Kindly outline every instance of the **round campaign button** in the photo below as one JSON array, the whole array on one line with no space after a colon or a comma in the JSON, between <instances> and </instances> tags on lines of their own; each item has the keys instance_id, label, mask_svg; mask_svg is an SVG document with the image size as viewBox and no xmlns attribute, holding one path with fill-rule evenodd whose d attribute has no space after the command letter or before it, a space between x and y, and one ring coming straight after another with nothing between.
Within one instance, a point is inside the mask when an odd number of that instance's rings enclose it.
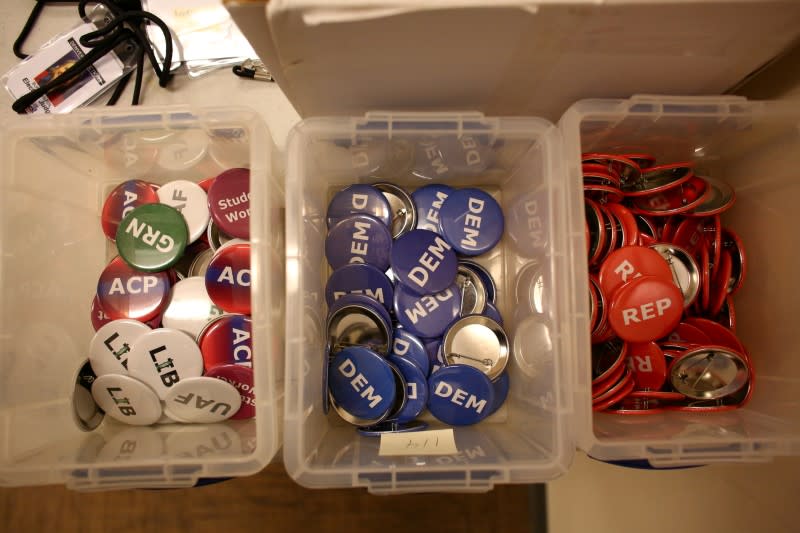
<instances>
[{"instance_id":1,"label":"round campaign button","mask_svg":"<svg viewBox=\"0 0 800 533\"><path fill-rule=\"evenodd\" d=\"M95 294L92 301L90 313L92 325L95 331L96 331L112 320L105 312L100 305L98 295Z\"/></svg>"},{"instance_id":2,"label":"round campaign button","mask_svg":"<svg viewBox=\"0 0 800 533\"><path fill-rule=\"evenodd\" d=\"M616 291L611 301L609 315L609 322L615 333L624 340L631 342L647 342L663 337L672 331L680 321L683 311L683 296L679 288L670 280L664 280L654 276L642 276L626 283Z\"/></svg>"},{"instance_id":3,"label":"round campaign button","mask_svg":"<svg viewBox=\"0 0 800 533\"><path fill-rule=\"evenodd\" d=\"M418 365L427 378L430 373L430 360L425 346L419 338L405 330L405 329L394 329L393 341L391 355L400 358L404 358L409 360Z\"/></svg>"},{"instance_id":4,"label":"round campaign button","mask_svg":"<svg viewBox=\"0 0 800 533\"><path fill-rule=\"evenodd\" d=\"M114 188L106 199L102 209L101 220L103 231L109 239L114 240L120 221L133 209L142 205L160 202L155 186L142 180L128 180Z\"/></svg>"},{"instance_id":5,"label":"round campaign button","mask_svg":"<svg viewBox=\"0 0 800 533\"><path fill-rule=\"evenodd\" d=\"M502 326L503 324L503 319L499 311L495 305L488 301L482 315L489 318L493 320Z\"/></svg>"},{"instance_id":6,"label":"round campaign button","mask_svg":"<svg viewBox=\"0 0 800 533\"><path fill-rule=\"evenodd\" d=\"M414 230L395 240L391 252L391 265L393 274L403 286L418 294L430 294L442 291L454 283L457 274L458 266L458 260L452 246L441 236L429 230Z\"/></svg>"},{"instance_id":7,"label":"round campaign button","mask_svg":"<svg viewBox=\"0 0 800 533\"><path fill-rule=\"evenodd\" d=\"M252 367L252 323L249 317L239 314L219 316L207 324L198 337L198 343L203 357L204 367L207 371L217 366L228 364L235 364Z\"/></svg>"},{"instance_id":8,"label":"round campaign button","mask_svg":"<svg viewBox=\"0 0 800 533\"><path fill-rule=\"evenodd\" d=\"M184 422L193 423L213 423L222 421L232 417L239 410L241 403L241 398L237 389L232 385L222 380L211 377L196 377L183 379L171 388L164 399L165 403L164 410L171 418Z\"/></svg>"},{"instance_id":9,"label":"round campaign button","mask_svg":"<svg viewBox=\"0 0 800 533\"><path fill-rule=\"evenodd\" d=\"M327 320L327 335L328 341L326 347L333 356L340 351L351 346L361 346L366 347L384 356L390 352L392 335L391 320L385 320L383 313L389 314L384 308L382 313L372 305L350 304L337 307L330 314Z\"/></svg>"},{"instance_id":10,"label":"round campaign button","mask_svg":"<svg viewBox=\"0 0 800 533\"><path fill-rule=\"evenodd\" d=\"M109 322L97 331L90 342L89 351L89 361L96 376L108 374L128 374L128 356L134 343L145 334L150 332L151 328L141 322L130 319L122 319Z\"/></svg>"},{"instance_id":11,"label":"round campaign button","mask_svg":"<svg viewBox=\"0 0 800 533\"><path fill-rule=\"evenodd\" d=\"M410 195L402 188L394 184L383 182L378 182L371 185L383 193L389 203L392 216L392 220L391 231L392 237L396 238L416 228L417 222L417 212L416 207Z\"/></svg>"},{"instance_id":12,"label":"round campaign button","mask_svg":"<svg viewBox=\"0 0 800 533\"><path fill-rule=\"evenodd\" d=\"M474 424L481 421L489 415L495 402L494 388L488 377L478 369L465 365L458 364L441 368L432 374L428 383L429 398L428 403L428 409L437 419L446 424L457 426Z\"/></svg>"},{"instance_id":13,"label":"round campaign button","mask_svg":"<svg viewBox=\"0 0 800 533\"><path fill-rule=\"evenodd\" d=\"M434 294L420 296L402 285L397 286L394 296L394 312L400 324L411 333L423 338L440 338L448 328L460 315L461 300L460 293L457 286L454 284L442 291Z\"/></svg>"},{"instance_id":14,"label":"round campaign button","mask_svg":"<svg viewBox=\"0 0 800 533\"><path fill-rule=\"evenodd\" d=\"M423 371L415 363L408 359L401 357L390 355L388 359L401 373L406 383L406 399L405 404L401 411L392 419L402 423L409 422L417 417L424 409L428 401L427 377Z\"/></svg>"},{"instance_id":15,"label":"round campaign button","mask_svg":"<svg viewBox=\"0 0 800 533\"><path fill-rule=\"evenodd\" d=\"M459 266L465 267L474 272L480 279L483 283L486 293L487 303L496 303L496 297L497 289L495 281L487 269L477 262L470 260L463 259L459 261Z\"/></svg>"},{"instance_id":16,"label":"round campaign button","mask_svg":"<svg viewBox=\"0 0 800 533\"><path fill-rule=\"evenodd\" d=\"M208 265L205 276L205 284L208 295L214 303L223 310L232 313L251 314L251 278L250 261L251 249L249 244L242 243L228 245L218 250Z\"/></svg>"},{"instance_id":17,"label":"round campaign button","mask_svg":"<svg viewBox=\"0 0 800 533\"><path fill-rule=\"evenodd\" d=\"M225 233L233 237L245 239L250 239L250 170L245 168L235 168L227 170L216 177L207 194L208 207L212 221Z\"/></svg>"},{"instance_id":18,"label":"round campaign button","mask_svg":"<svg viewBox=\"0 0 800 533\"><path fill-rule=\"evenodd\" d=\"M101 308L110 319L129 318L142 321L147 321L159 315L166 305L169 297L171 282L169 272L159 272L145 273L137 271L120 258L116 256L105 268L99 278L97 288L97 297Z\"/></svg>"},{"instance_id":19,"label":"round campaign button","mask_svg":"<svg viewBox=\"0 0 800 533\"><path fill-rule=\"evenodd\" d=\"M430 184L415 190L411 195L413 201L417 211L417 223L416 228L439 232L439 212L444 202L455 189L449 186L442 184Z\"/></svg>"},{"instance_id":20,"label":"round campaign button","mask_svg":"<svg viewBox=\"0 0 800 533\"><path fill-rule=\"evenodd\" d=\"M492 249L501 239L504 229L504 221L502 208L492 196L482 190L474 188L459 189L452 193L443 204L440 213L440 232L459 254L470 256L480 255Z\"/></svg>"},{"instance_id":21,"label":"round campaign button","mask_svg":"<svg viewBox=\"0 0 800 533\"><path fill-rule=\"evenodd\" d=\"M204 192L208 193L212 184L214 183L216 176L208 178L206 178L198 182L197 184L202 188Z\"/></svg>"},{"instance_id":22,"label":"round campaign button","mask_svg":"<svg viewBox=\"0 0 800 533\"><path fill-rule=\"evenodd\" d=\"M337 269L352 263L364 263L372 265L384 272L389 268L392 245L392 233L385 224L374 217L364 214L357 214L343 218L329 230L325 243L325 252L328 262L332 268Z\"/></svg>"},{"instance_id":23,"label":"round campaign button","mask_svg":"<svg viewBox=\"0 0 800 533\"><path fill-rule=\"evenodd\" d=\"M92 386L92 396L102 410L109 416L116 420L127 424L143 426L153 424L161 418L162 410L160 399L151 387L142 382L128 376L116 374L107 374L96 379Z\"/></svg>"},{"instance_id":24,"label":"round campaign button","mask_svg":"<svg viewBox=\"0 0 800 533\"><path fill-rule=\"evenodd\" d=\"M206 324L211 320L223 314L222 310L214 304L208 295L204 278L190 277L179 281L173 286L171 299L162 316L162 323L164 327L181 330L195 339Z\"/></svg>"},{"instance_id":25,"label":"round campaign button","mask_svg":"<svg viewBox=\"0 0 800 533\"><path fill-rule=\"evenodd\" d=\"M348 307L352 311L352 307L361 308L365 307L378 315L382 320L387 330L391 330L393 322L392 318L388 310L379 302L375 299L362 294L347 294L339 297L329 309L328 315L329 327L330 329L330 321L335 314L344 307ZM329 334L334 333L329 330Z\"/></svg>"},{"instance_id":26,"label":"round campaign button","mask_svg":"<svg viewBox=\"0 0 800 533\"><path fill-rule=\"evenodd\" d=\"M121 222L117 230L116 243L120 255L128 264L137 269L148 272L162 271L177 263L183 254L188 242L188 230L183 215L174 208L163 204L146 204L132 210Z\"/></svg>"},{"instance_id":27,"label":"round campaign button","mask_svg":"<svg viewBox=\"0 0 800 533\"><path fill-rule=\"evenodd\" d=\"M325 293L327 303L330 308L336 300L347 294L362 294L370 297L378 301L388 309L390 308L394 292L394 288L391 282L384 272L371 265L363 264L350 264L334 271L327 281Z\"/></svg>"},{"instance_id":28,"label":"round campaign button","mask_svg":"<svg viewBox=\"0 0 800 533\"><path fill-rule=\"evenodd\" d=\"M368 214L383 222L388 228L392 226L392 214L390 205L387 199L381 191L370 185L356 184L348 187L336 194L328 205L327 214L327 227L331 228L344 218L354 214Z\"/></svg>"},{"instance_id":29,"label":"round campaign button","mask_svg":"<svg viewBox=\"0 0 800 533\"><path fill-rule=\"evenodd\" d=\"M161 186L158 191L159 202L173 207L183 215L189 232L189 242L193 242L199 239L205 232L210 218L206 192L196 183L186 180L175 180Z\"/></svg>"},{"instance_id":30,"label":"round campaign button","mask_svg":"<svg viewBox=\"0 0 800 533\"><path fill-rule=\"evenodd\" d=\"M231 418L235 420L250 419L255 416L256 410L253 369L242 365L234 364L230 365L222 365L214 367L205 374L206 376L222 380L234 386L239 393L241 400L241 405L239 409Z\"/></svg>"},{"instance_id":31,"label":"round campaign button","mask_svg":"<svg viewBox=\"0 0 800 533\"><path fill-rule=\"evenodd\" d=\"M138 338L131 348L128 358L128 371L131 376L147 384L163 399L171 387L183 379L202 375L203 361L199 348L192 338L182 331L166 328L161 328L147 333Z\"/></svg>"},{"instance_id":32,"label":"round campaign button","mask_svg":"<svg viewBox=\"0 0 800 533\"><path fill-rule=\"evenodd\" d=\"M492 383L494 390L494 401L490 410L489 415L493 414L506 402L510 388L510 380L508 372L504 372Z\"/></svg>"},{"instance_id":33,"label":"round campaign button","mask_svg":"<svg viewBox=\"0 0 800 533\"><path fill-rule=\"evenodd\" d=\"M667 366L666 359L662 350L656 342L648 342L646 343L630 343L626 354L628 366L632 373L633 379L638 390L660 390L666 380L667 372Z\"/></svg>"},{"instance_id":34,"label":"round campaign button","mask_svg":"<svg viewBox=\"0 0 800 533\"><path fill-rule=\"evenodd\" d=\"M618 249L611 253L603 262L599 271L599 282L602 293L608 297L613 297L615 291L626 282L642 276L653 276L666 280L672 280L672 272L669 265L658 251L645 247L637 246L627 246Z\"/></svg>"},{"instance_id":35,"label":"round campaign button","mask_svg":"<svg viewBox=\"0 0 800 533\"><path fill-rule=\"evenodd\" d=\"M443 339L442 350L448 364L462 364L474 367L485 373L492 380L496 379L504 370L508 362L510 348L508 338L505 332L498 323L484 316L476 315L471 315L460 319L451 325Z\"/></svg>"},{"instance_id":36,"label":"round campaign button","mask_svg":"<svg viewBox=\"0 0 800 533\"><path fill-rule=\"evenodd\" d=\"M329 385L333 406L346 421L358 426L371 425L382 421L392 410L397 395L394 372L386 359L365 347L350 347L341 351L331 362L329 373Z\"/></svg>"}]
</instances>

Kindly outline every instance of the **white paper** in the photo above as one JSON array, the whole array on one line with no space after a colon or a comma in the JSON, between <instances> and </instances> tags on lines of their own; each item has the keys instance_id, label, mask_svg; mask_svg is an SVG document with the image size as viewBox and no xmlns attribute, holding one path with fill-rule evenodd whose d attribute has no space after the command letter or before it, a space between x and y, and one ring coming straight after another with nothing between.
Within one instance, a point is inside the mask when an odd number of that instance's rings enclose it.
<instances>
[{"instance_id":1,"label":"white paper","mask_svg":"<svg viewBox=\"0 0 800 533\"><path fill-rule=\"evenodd\" d=\"M97 29L94 24L86 23L76 28L45 46L6 74L6 88L15 100L36 89L41 85L59 76L68 68L91 50L80 45L79 38L83 35ZM41 98L28 109L29 113L66 113L92 100L101 92L105 90L123 75L123 66L115 52L109 52L96 61L93 66L86 70L72 83Z\"/></svg>"},{"instance_id":2,"label":"white paper","mask_svg":"<svg viewBox=\"0 0 800 533\"><path fill-rule=\"evenodd\" d=\"M379 456L410 456L433 455L454 455L458 453L454 438L453 429L434 430L400 433L381 433Z\"/></svg>"},{"instance_id":3,"label":"white paper","mask_svg":"<svg viewBox=\"0 0 800 533\"><path fill-rule=\"evenodd\" d=\"M256 58L255 53L222 4L222 0L145 0L145 9L160 17L173 32L173 39L179 41L174 45L173 58L173 69L178 63L186 61L197 62L203 60L213 60L225 58ZM162 59L165 52L165 42L163 34L159 28L151 24L147 27L148 35L159 55Z\"/></svg>"}]
</instances>

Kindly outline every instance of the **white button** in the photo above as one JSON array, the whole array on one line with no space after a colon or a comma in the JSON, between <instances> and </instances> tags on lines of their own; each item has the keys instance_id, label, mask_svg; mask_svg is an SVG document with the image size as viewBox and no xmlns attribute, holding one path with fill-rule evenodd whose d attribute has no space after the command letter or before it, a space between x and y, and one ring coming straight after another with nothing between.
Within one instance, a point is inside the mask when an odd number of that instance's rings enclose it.
<instances>
[{"instance_id":1,"label":"white button","mask_svg":"<svg viewBox=\"0 0 800 533\"><path fill-rule=\"evenodd\" d=\"M200 277L189 277L180 281L173 286L170 302L162 317L162 323L164 327L180 330L188 334L193 338L197 338L203 328L208 322L225 313L212 302L206 290L205 279Z\"/></svg>"},{"instance_id":2,"label":"white button","mask_svg":"<svg viewBox=\"0 0 800 533\"><path fill-rule=\"evenodd\" d=\"M201 237L206 230L210 217L206 192L196 183L185 180L175 180L162 185L157 192L160 203L173 207L182 213L188 227L190 242L194 242Z\"/></svg>"},{"instance_id":3,"label":"white button","mask_svg":"<svg viewBox=\"0 0 800 533\"><path fill-rule=\"evenodd\" d=\"M144 382L155 390L159 398L164 399L171 388L181 380L202 375L203 365L202 355L198 346L190 336L179 330L167 328L162 328L150 332L139 338L132 348L128 360L128 370L130 375Z\"/></svg>"},{"instance_id":4,"label":"white button","mask_svg":"<svg viewBox=\"0 0 800 533\"><path fill-rule=\"evenodd\" d=\"M89 353L89 361L96 376L108 374L128 374L127 361L131 348L136 340L153 330L150 327L138 321L130 319L118 319L110 322L99 328L90 342Z\"/></svg>"},{"instance_id":5,"label":"white button","mask_svg":"<svg viewBox=\"0 0 800 533\"><path fill-rule=\"evenodd\" d=\"M132 425L150 425L159 420L162 414L162 406L157 394L147 385L131 377L118 374L107 374L96 379L92 386L92 395L97 403L105 412L109 416L121 422Z\"/></svg>"},{"instance_id":6,"label":"white button","mask_svg":"<svg viewBox=\"0 0 800 533\"><path fill-rule=\"evenodd\" d=\"M218 422L230 418L239 410L241 403L241 398L237 389L232 385L219 379L207 377L185 378L171 388L165 399L165 410L171 417L188 422L203 423L209 423Z\"/></svg>"}]
</instances>

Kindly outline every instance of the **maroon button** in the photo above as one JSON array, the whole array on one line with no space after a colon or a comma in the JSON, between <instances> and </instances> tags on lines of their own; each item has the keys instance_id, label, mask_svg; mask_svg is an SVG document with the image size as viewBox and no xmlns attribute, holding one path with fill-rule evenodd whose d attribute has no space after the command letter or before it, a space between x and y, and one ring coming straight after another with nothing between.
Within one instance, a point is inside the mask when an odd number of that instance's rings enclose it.
<instances>
[{"instance_id":1,"label":"maroon button","mask_svg":"<svg viewBox=\"0 0 800 533\"><path fill-rule=\"evenodd\" d=\"M680 321L683 311L683 296L680 290L673 282L652 276L642 276L626 283L616 291L610 305L609 322L612 328L620 338L630 342L645 342L658 339L670 333Z\"/></svg>"},{"instance_id":2,"label":"maroon button","mask_svg":"<svg viewBox=\"0 0 800 533\"><path fill-rule=\"evenodd\" d=\"M145 322L158 316L164 309L169 299L171 284L169 271L145 273L134 269L119 257L115 257L105 268L100 276L97 287L97 294L99 305L110 319L129 318Z\"/></svg>"},{"instance_id":3,"label":"maroon button","mask_svg":"<svg viewBox=\"0 0 800 533\"><path fill-rule=\"evenodd\" d=\"M669 265L658 252L650 248L635 246L627 246L619 249L611 253L602 264L599 271L599 280L600 288L609 298L613 298L615 291L624 284L633 279L643 276L654 276L665 281L672 281L672 273Z\"/></svg>"},{"instance_id":4,"label":"maroon button","mask_svg":"<svg viewBox=\"0 0 800 533\"><path fill-rule=\"evenodd\" d=\"M255 416L255 407L254 377L252 368L241 365L233 364L228 364L215 367L207 372L206 376L223 380L234 386L239 392L242 400L241 407L230 419L249 419Z\"/></svg>"},{"instance_id":5,"label":"maroon button","mask_svg":"<svg viewBox=\"0 0 800 533\"><path fill-rule=\"evenodd\" d=\"M252 367L252 325L249 317L239 314L221 316L206 325L199 336L198 341L202 354L206 371L218 366L228 364L237 364Z\"/></svg>"},{"instance_id":6,"label":"maroon button","mask_svg":"<svg viewBox=\"0 0 800 533\"><path fill-rule=\"evenodd\" d=\"M205 277L206 290L210 298L218 307L230 313L251 314L251 290L250 245L245 243L238 243L224 246L218 250L208 265Z\"/></svg>"},{"instance_id":7,"label":"maroon button","mask_svg":"<svg viewBox=\"0 0 800 533\"><path fill-rule=\"evenodd\" d=\"M139 206L158 202L157 189L151 184L141 180L129 180L120 184L111 191L103 206L101 217L101 223L103 231L107 237L113 241L115 238L118 226L121 221L130 211Z\"/></svg>"},{"instance_id":8,"label":"maroon button","mask_svg":"<svg viewBox=\"0 0 800 533\"><path fill-rule=\"evenodd\" d=\"M208 191L208 204L212 220L223 232L233 237L249 239L250 235L250 190L249 186L250 178L250 170L243 168L229 169L217 176Z\"/></svg>"},{"instance_id":9,"label":"maroon button","mask_svg":"<svg viewBox=\"0 0 800 533\"><path fill-rule=\"evenodd\" d=\"M631 343L628 349L627 360L628 366L632 372L634 381L638 389L651 390L659 390L663 385L666 379L667 373L667 365L662 349L654 342L646 343Z\"/></svg>"}]
</instances>

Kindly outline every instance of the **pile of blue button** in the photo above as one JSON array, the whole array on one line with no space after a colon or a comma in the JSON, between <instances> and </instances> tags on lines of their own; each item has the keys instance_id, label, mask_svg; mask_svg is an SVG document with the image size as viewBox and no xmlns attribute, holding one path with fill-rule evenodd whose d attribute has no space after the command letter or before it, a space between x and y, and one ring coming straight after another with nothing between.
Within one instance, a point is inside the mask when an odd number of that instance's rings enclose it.
<instances>
[{"instance_id":1,"label":"pile of blue button","mask_svg":"<svg viewBox=\"0 0 800 533\"><path fill-rule=\"evenodd\" d=\"M439 421L454 426L477 424L498 410L508 396L509 380L506 370L511 347L495 302L497 285L481 262L503 237L504 223L502 208L491 194L479 188L456 189L443 184L429 184L410 192L396 185L381 182L352 185L335 193L327 209L326 257L332 269L325 288L328 308L325 364L323 375L323 411L327 414L330 408L365 435L424 429L428 423L418 419L426 409Z\"/></svg>"}]
</instances>

